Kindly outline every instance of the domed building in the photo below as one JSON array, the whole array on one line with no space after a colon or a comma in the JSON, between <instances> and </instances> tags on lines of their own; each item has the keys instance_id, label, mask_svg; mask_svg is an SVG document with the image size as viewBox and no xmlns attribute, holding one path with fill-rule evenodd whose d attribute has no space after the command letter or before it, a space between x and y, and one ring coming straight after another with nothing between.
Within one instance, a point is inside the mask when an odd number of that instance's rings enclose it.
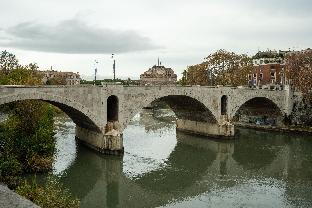
<instances>
[{"instance_id":1,"label":"domed building","mask_svg":"<svg viewBox=\"0 0 312 208\"><path fill-rule=\"evenodd\" d=\"M158 64L147 70L147 71L140 75L140 85L173 85L175 84L177 80L177 76L171 68L166 68L166 67L161 65L161 61L160 63L158 59Z\"/></svg>"}]
</instances>

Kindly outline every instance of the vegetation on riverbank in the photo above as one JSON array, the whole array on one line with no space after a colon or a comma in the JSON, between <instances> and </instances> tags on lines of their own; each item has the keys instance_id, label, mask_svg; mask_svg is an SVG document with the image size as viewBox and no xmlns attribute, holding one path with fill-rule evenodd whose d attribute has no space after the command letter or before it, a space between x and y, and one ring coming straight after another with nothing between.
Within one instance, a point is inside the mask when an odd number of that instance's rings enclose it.
<instances>
[{"instance_id":1,"label":"vegetation on riverbank","mask_svg":"<svg viewBox=\"0 0 312 208\"><path fill-rule=\"evenodd\" d=\"M5 111L9 116L4 122L0 123L0 182L7 184L9 188L13 189L17 188L17 192L39 205L43 207L79 207L79 200L71 198L68 191L63 191L61 186L57 180L51 178L47 181L46 185L41 187L34 183L30 185L26 181L21 185L21 175L27 173L49 172L52 169L53 157L55 151L54 124L53 118L55 113L59 113L59 111L55 111L55 107L42 101L26 100L8 104L4 107L0 106L1 110ZM24 66L20 65L13 54L3 51L0 56L0 84L11 85L39 85L42 83L40 74L38 73L36 64L31 64Z\"/></svg>"},{"instance_id":2,"label":"vegetation on riverbank","mask_svg":"<svg viewBox=\"0 0 312 208\"><path fill-rule=\"evenodd\" d=\"M9 116L7 120L0 124L0 181L7 183L12 188L18 184L18 176L23 173L28 172L41 172L51 170L53 159L53 154L55 150L54 130L53 121L53 108L49 104L39 101L34 101L26 100L8 104L4 109ZM14 55L3 50L0 57L0 84L5 84L36 85L41 84L41 78L36 70L38 68L35 63L24 66L20 65Z\"/></svg>"},{"instance_id":3,"label":"vegetation on riverbank","mask_svg":"<svg viewBox=\"0 0 312 208\"><path fill-rule=\"evenodd\" d=\"M16 190L17 193L26 198L30 200L41 207L50 208L74 208L79 207L80 203L78 199L72 197L72 196L67 189L64 189L58 180L54 177L50 176L51 177L48 177L46 182L44 186L39 186L36 181L37 180L34 180L30 183L26 181L23 182Z\"/></svg>"}]
</instances>

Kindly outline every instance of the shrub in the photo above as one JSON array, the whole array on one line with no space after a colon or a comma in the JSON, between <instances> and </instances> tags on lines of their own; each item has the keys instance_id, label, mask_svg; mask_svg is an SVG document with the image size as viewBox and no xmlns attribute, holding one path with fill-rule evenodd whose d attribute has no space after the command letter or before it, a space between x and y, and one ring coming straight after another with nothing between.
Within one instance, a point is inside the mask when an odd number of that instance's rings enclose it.
<instances>
[{"instance_id":1,"label":"shrub","mask_svg":"<svg viewBox=\"0 0 312 208\"><path fill-rule=\"evenodd\" d=\"M17 187L19 183L20 179L19 174L21 173L22 169L21 165L16 158L15 158L11 156L8 157L3 155L0 155L0 182L4 183L8 185L8 187L12 189Z\"/></svg>"},{"instance_id":2,"label":"shrub","mask_svg":"<svg viewBox=\"0 0 312 208\"><path fill-rule=\"evenodd\" d=\"M32 155L29 159L26 160L26 164L24 164L26 173L27 172L47 172L51 170L52 169L53 157L44 157L36 155Z\"/></svg>"},{"instance_id":3,"label":"shrub","mask_svg":"<svg viewBox=\"0 0 312 208\"><path fill-rule=\"evenodd\" d=\"M30 185L26 180L21 186L19 186L16 190L16 192L21 195L25 197L41 207L50 208L72 208L79 207L80 202L77 198L73 198L67 189L63 189L63 188L59 181L54 177L51 176L47 178L47 183L43 186L39 186L34 179Z\"/></svg>"}]
</instances>

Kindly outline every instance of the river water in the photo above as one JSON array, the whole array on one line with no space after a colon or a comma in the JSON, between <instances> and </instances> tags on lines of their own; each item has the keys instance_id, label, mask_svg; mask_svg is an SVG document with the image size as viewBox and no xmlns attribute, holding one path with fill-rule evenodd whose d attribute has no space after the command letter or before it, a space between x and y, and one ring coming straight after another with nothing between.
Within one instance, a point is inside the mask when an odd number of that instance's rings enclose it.
<instances>
[{"instance_id":1,"label":"river water","mask_svg":"<svg viewBox=\"0 0 312 208\"><path fill-rule=\"evenodd\" d=\"M144 110L133 118L131 123L124 132L124 141L125 153L123 157L101 155L75 142L75 126L69 118L65 117L56 118L57 134L57 151L53 168L53 174L58 176L63 184L75 196L81 200L81 207L223 207L312 207L312 137L308 136L277 133L272 133L243 129L238 129L234 140L229 141L208 139L176 132L174 118L172 112L165 110Z\"/></svg>"}]
</instances>

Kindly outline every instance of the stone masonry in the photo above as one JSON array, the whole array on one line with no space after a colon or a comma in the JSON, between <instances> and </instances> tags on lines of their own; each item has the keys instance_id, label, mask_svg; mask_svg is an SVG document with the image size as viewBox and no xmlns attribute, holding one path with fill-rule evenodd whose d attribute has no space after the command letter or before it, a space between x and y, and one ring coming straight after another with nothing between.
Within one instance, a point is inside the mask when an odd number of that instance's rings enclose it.
<instances>
[{"instance_id":1,"label":"stone masonry","mask_svg":"<svg viewBox=\"0 0 312 208\"><path fill-rule=\"evenodd\" d=\"M227 87L212 87L194 86L190 87L172 86L123 86L119 85L97 86L83 85L79 86L0 86L0 105L16 101L33 99L46 101L58 107L66 113L76 124L76 136L86 144L91 147L103 153L116 154L123 153L122 133L130 121L142 108L148 106L152 101L159 100L166 102L176 114L177 118L177 129L197 134L206 135L216 137L230 137L234 136L234 126L232 123L232 119L239 108L246 102L251 99L258 97L263 97L272 101L284 115L290 115L292 107L292 94L288 87L283 90L277 91L258 89ZM221 103L222 96L226 103Z\"/></svg>"}]
</instances>

